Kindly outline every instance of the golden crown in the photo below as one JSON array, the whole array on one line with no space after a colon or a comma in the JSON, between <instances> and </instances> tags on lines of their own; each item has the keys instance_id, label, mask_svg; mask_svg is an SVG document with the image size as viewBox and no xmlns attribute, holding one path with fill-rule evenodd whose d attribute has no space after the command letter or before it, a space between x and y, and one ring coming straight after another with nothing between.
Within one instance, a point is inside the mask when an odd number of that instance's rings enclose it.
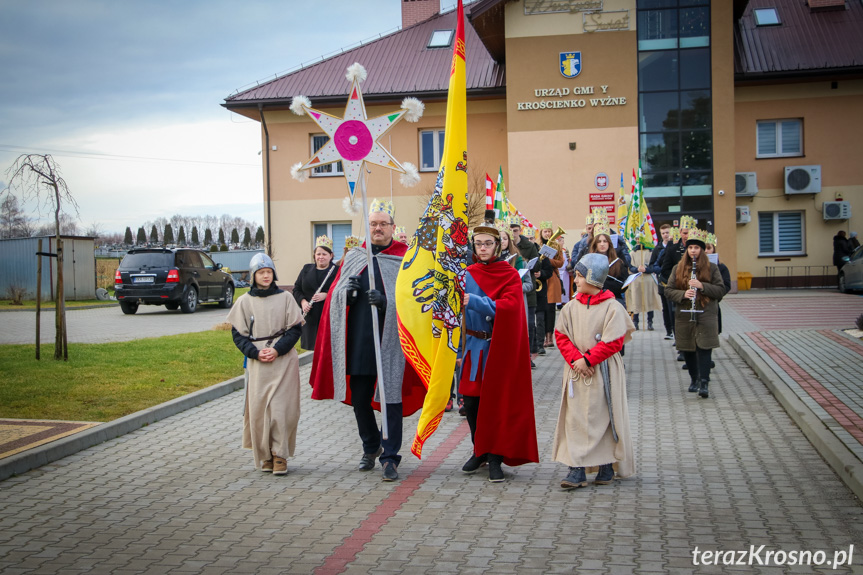
<instances>
[{"instance_id":1,"label":"golden crown","mask_svg":"<svg viewBox=\"0 0 863 575\"><path fill-rule=\"evenodd\" d=\"M692 230L697 227L697 220L690 216L681 216L680 221L679 229L687 229Z\"/></svg>"},{"instance_id":2,"label":"golden crown","mask_svg":"<svg viewBox=\"0 0 863 575\"><path fill-rule=\"evenodd\" d=\"M510 228L506 220L495 220L495 226L502 236L505 233L510 234Z\"/></svg>"},{"instance_id":3,"label":"golden crown","mask_svg":"<svg viewBox=\"0 0 863 575\"><path fill-rule=\"evenodd\" d=\"M525 228L524 228L521 235L523 235L528 238L533 238L535 234L534 229L534 228L527 227Z\"/></svg>"},{"instance_id":4,"label":"golden crown","mask_svg":"<svg viewBox=\"0 0 863 575\"><path fill-rule=\"evenodd\" d=\"M406 234L406 228L403 226L395 226L395 232L394 232L396 235L401 234Z\"/></svg>"},{"instance_id":5,"label":"golden crown","mask_svg":"<svg viewBox=\"0 0 863 575\"><path fill-rule=\"evenodd\" d=\"M369 215L376 213L385 213L392 218L394 217L394 207L393 203L387 200L380 200L376 198L371 202L369 211Z\"/></svg>"},{"instance_id":6,"label":"golden crown","mask_svg":"<svg viewBox=\"0 0 863 575\"><path fill-rule=\"evenodd\" d=\"M345 237L345 249L352 249L358 247L360 244L360 240L357 236L352 235Z\"/></svg>"},{"instance_id":7,"label":"golden crown","mask_svg":"<svg viewBox=\"0 0 863 575\"><path fill-rule=\"evenodd\" d=\"M540 230L545 229L553 229L552 222L550 221L541 221L539 227Z\"/></svg>"},{"instance_id":8,"label":"golden crown","mask_svg":"<svg viewBox=\"0 0 863 575\"><path fill-rule=\"evenodd\" d=\"M508 218L508 224L510 227L515 226L520 226L522 225L522 221L521 217L516 214L511 214Z\"/></svg>"},{"instance_id":9,"label":"golden crown","mask_svg":"<svg viewBox=\"0 0 863 575\"><path fill-rule=\"evenodd\" d=\"M596 237L601 234L604 234L610 237L611 235L611 231L608 223L606 219L606 221L597 221L594 226L593 231L593 236Z\"/></svg>"},{"instance_id":10,"label":"golden crown","mask_svg":"<svg viewBox=\"0 0 863 575\"><path fill-rule=\"evenodd\" d=\"M680 229L677 227L673 227L671 230L670 235L673 242L678 242L680 239Z\"/></svg>"},{"instance_id":11,"label":"golden crown","mask_svg":"<svg viewBox=\"0 0 863 575\"><path fill-rule=\"evenodd\" d=\"M329 238L329 237L325 235L321 235L316 238L315 243L315 248L319 247L323 247L327 248L332 252L333 246L333 240Z\"/></svg>"},{"instance_id":12,"label":"golden crown","mask_svg":"<svg viewBox=\"0 0 863 575\"><path fill-rule=\"evenodd\" d=\"M705 242L706 244L710 244L716 247L717 242L717 238L715 234L711 233L708 233L706 237Z\"/></svg>"},{"instance_id":13,"label":"golden crown","mask_svg":"<svg viewBox=\"0 0 863 575\"><path fill-rule=\"evenodd\" d=\"M688 237L687 242L692 241L699 241L706 244L707 240L708 233L706 231L696 228L690 228Z\"/></svg>"}]
</instances>

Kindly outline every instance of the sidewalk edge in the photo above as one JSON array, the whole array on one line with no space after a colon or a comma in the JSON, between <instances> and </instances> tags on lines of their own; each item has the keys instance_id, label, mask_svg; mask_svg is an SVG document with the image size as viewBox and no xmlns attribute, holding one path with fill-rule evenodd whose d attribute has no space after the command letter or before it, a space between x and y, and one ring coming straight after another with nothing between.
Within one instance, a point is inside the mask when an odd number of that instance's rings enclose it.
<instances>
[{"instance_id":1,"label":"sidewalk edge","mask_svg":"<svg viewBox=\"0 0 863 575\"><path fill-rule=\"evenodd\" d=\"M148 425L244 388L244 376L239 376L197 391L103 424L88 429L0 460L0 481L45 465L99 444L137 430ZM310 363L314 353L310 351L300 354L299 359L300 366Z\"/></svg>"},{"instance_id":2,"label":"sidewalk edge","mask_svg":"<svg viewBox=\"0 0 863 575\"><path fill-rule=\"evenodd\" d=\"M856 456L786 384L781 378L753 349L741 334L731 334L728 339L732 346L757 375L814 447L847 486L859 499L863 500L863 465Z\"/></svg>"}]
</instances>

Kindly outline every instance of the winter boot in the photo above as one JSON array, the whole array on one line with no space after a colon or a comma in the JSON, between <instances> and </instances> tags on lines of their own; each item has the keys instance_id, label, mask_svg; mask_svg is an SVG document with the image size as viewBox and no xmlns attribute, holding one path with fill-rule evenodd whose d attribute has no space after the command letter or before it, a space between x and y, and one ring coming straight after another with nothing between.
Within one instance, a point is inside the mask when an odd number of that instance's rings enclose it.
<instances>
[{"instance_id":1,"label":"winter boot","mask_svg":"<svg viewBox=\"0 0 863 575\"><path fill-rule=\"evenodd\" d=\"M605 464L600 466L600 468L594 482L595 485L608 485L613 483L614 477L614 472L612 464Z\"/></svg>"},{"instance_id":2,"label":"winter boot","mask_svg":"<svg viewBox=\"0 0 863 575\"><path fill-rule=\"evenodd\" d=\"M699 391L699 387L700 387L698 379L696 377L692 377L690 387L689 385L688 391L692 393L697 392Z\"/></svg>"},{"instance_id":3,"label":"winter boot","mask_svg":"<svg viewBox=\"0 0 863 575\"><path fill-rule=\"evenodd\" d=\"M569 490L582 487L587 487L586 475L584 467L570 467L568 475L561 481L560 486L565 490Z\"/></svg>"},{"instance_id":4,"label":"winter boot","mask_svg":"<svg viewBox=\"0 0 863 575\"><path fill-rule=\"evenodd\" d=\"M699 397L704 398L709 398L708 389L709 379L702 379L700 383L700 387L698 391Z\"/></svg>"}]
</instances>

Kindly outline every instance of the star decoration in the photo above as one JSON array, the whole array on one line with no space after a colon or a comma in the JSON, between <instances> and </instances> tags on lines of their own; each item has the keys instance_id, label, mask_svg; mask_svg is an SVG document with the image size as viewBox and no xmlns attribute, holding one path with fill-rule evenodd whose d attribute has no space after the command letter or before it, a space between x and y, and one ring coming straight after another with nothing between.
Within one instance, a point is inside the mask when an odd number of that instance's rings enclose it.
<instances>
[{"instance_id":1,"label":"star decoration","mask_svg":"<svg viewBox=\"0 0 863 575\"><path fill-rule=\"evenodd\" d=\"M354 197L356 184L359 179L364 162L375 164L405 174L405 168L377 141L384 135L408 112L403 109L371 119L367 117L362 92L356 77L352 82L349 98L342 119L303 105L303 109L330 138L300 169L304 170L342 161L344 174L349 188L350 198Z\"/></svg>"}]
</instances>

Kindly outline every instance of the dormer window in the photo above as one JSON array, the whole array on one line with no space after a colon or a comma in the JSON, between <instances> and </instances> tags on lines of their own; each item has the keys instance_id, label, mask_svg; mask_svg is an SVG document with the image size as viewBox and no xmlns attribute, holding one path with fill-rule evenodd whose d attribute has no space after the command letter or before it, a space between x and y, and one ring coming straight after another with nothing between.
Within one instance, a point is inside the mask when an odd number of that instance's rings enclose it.
<instances>
[{"instance_id":1,"label":"dormer window","mask_svg":"<svg viewBox=\"0 0 863 575\"><path fill-rule=\"evenodd\" d=\"M775 8L761 8L753 10L755 19L756 26L760 27L765 26L773 26L782 24Z\"/></svg>"},{"instance_id":2,"label":"dormer window","mask_svg":"<svg viewBox=\"0 0 863 575\"><path fill-rule=\"evenodd\" d=\"M454 30L450 29L448 30L435 30L432 34L427 47L430 48L441 48L450 47L454 34Z\"/></svg>"}]
</instances>

